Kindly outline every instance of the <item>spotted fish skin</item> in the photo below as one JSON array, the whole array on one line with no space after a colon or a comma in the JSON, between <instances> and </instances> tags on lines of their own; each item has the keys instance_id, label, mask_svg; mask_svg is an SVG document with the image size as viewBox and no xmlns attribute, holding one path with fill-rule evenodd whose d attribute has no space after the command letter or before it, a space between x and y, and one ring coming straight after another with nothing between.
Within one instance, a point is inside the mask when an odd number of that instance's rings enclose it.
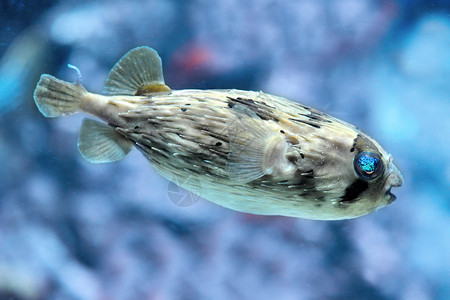
<instances>
[{"instance_id":1,"label":"spotted fish skin","mask_svg":"<svg viewBox=\"0 0 450 300\"><path fill-rule=\"evenodd\" d=\"M93 162L112 161L127 155L131 144L142 152L160 174L188 189L200 193L203 198L225 207L243 212L266 215L278 215L323 220L335 220L352 218L364 215L380 207L390 204L395 198L390 191L392 187L401 185L403 180L390 155L375 141L352 125L311 108L280 97L260 92L236 90L171 90L163 84L162 72L154 65L148 67L155 72L153 77L128 82L114 71L126 69L148 59L148 48L141 47L131 51L113 68L106 82L106 95L97 95L85 92L79 97L81 110L99 117L107 123L112 131L108 132L101 147L94 147L99 138L87 138L93 135L90 125L85 131L87 136L80 135L79 148L84 157ZM49 104L42 99L50 98L46 82L40 82L36 88L35 101L44 114ZM362 170L358 160L361 155L373 166ZM189 178L180 184L180 178ZM107 148L106 143L112 150L97 150Z\"/></svg>"}]
</instances>

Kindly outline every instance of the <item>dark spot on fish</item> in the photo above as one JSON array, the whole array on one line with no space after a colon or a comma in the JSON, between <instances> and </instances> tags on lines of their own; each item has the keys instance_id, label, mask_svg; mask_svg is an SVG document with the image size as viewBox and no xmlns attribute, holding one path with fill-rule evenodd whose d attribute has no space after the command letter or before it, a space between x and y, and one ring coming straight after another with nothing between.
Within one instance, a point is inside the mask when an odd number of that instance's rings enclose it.
<instances>
[{"instance_id":1,"label":"dark spot on fish","mask_svg":"<svg viewBox=\"0 0 450 300\"><path fill-rule=\"evenodd\" d=\"M272 116L271 118L264 114L260 113L255 113L263 120L272 120L276 122L280 122L278 121L280 120Z\"/></svg>"},{"instance_id":2,"label":"dark spot on fish","mask_svg":"<svg viewBox=\"0 0 450 300\"><path fill-rule=\"evenodd\" d=\"M200 131L202 131L210 133L210 129L204 125L194 125L194 128Z\"/></svg>"},{"instance_id":3,"label":"dark spot on fish","mask_svg":"<svg viewBox=\"0 0 450 300\"><path fill-rule=\"evenodd\" d=\"M300 123L301 123L314 127L314 128L319 129L321 128L320 125L307 121L293 118L289 118L289 120L294 121Z\"/></svg>"},{"instance_id":4,"label":"dark spot on fish","mask_svg":"<svg viewBox=\"0 0 450 300\"><path fill-rule=\"evenodd\" d=\"M314 178L314 172L312 168L311 170L305 171L307 172L302 172L302 176L309 178Z\"/></svg>"},{"instance_id":5,"label":"dark spot on fish","mask_svg":"<svg viewBox=\"0 0 450 300\"><path fill-rule=\"evenodd\" d=\"M237 97L236 100L240 101L244 101L254 104L255 102L254 100L247 98L245 99L241 97Z\"/></svg>"},{"instance_id":6,"label":"dark spot on fish","mask_svg":"<svg viewBox=\"0 0 450 300\"><path fill-rule=\"evenodd\" d=\"M223 152L221 149L217 148L209 148L209 151L214 154L218 156L219 157L221 157L224 161L229 156L229 152Z\"/></svg>"},{"instance_id":7,"label":"dark spot on fish","mask_svg":"<svg viewBox=\"0 0 450 300\"><path fill-rule=\"evenodd\" d=\"M308 107L307 109L309 112L309 114L305 114L299 113L299 115L306 117L314 121L317 121L325 123L331 123L333 122L329 120L327 115L321 112ZM304 108L306 108L305 106Z\"/></svg>"},{"instance_id":8,"label":"dark spot on fish","mask_svg":"<svg viewBox=\"0 0 450 300\"><path fill-rule=\"evenodd\" d=\"M282 130L280 130L280 133L284 134L286 133Z\"/></svg>"},{"instance_id":9,"label":"dark spot on fish","mask_svg":"<svg viewBox=\"0 0 450 300\"><path fill-rule=\"evenodd\" d=\"M300 114L299 112L299 115L303 116L315 121L320 120L320 118L312 115L310 114Z\"/></svg>"},{"instance_id":10,"label":"dark spot on fish","mask_svg":"<svg viewBox=\"0 0 450 300\"><path fill-rule=\"evenodd\" d=\"M233 108L235 104L241 104L248 108L252 111L259 117L263 120L271 120L279 123L279 119L274 116L273 113L273 108L263 104L263 103L246 98L238 97L237 98L227 97L228 99L228 106L229 108Z\"/></svg>"},{"instance_id":11,"label":"dark spot on fish","mask_svg":"<svg viewBox=\"0 0 450 300\"><path fill-rule=\"evenodd\" d=\"M191 104L190 103L186 103L185 106L190 106Z\"/></svg>"},{"instance_id":12,"label":"dark spot on fish","mask_svg":"<svg viewBox=\"0 0 450 300\"><path fill-rule=\"evenodd\" d=\"M275 109L277 108L274 107L269 105L262 101L257 102L260 103L270 108Z\"/></svg>"},{"instance_id":13,"label":"dark spot on fish","mask_svg":"<svg viewBox=\"0 0 450 300\"><path fill-rule=\"evenodd\" d=\"M314 207L315 206L316 207L320 207L323 205L320 203L315 203Z\"/></svg>"},{"instance_id":14,"label":"dark spot on fish","mask_svg":"<svg viewBox=\"0 0 450 300\"><path fill-rule=\"evenodd\" d=\"M146 120L148 124L150 124L153 128L157 129L161 127L162 125L160 120L151 118L151 119Z\"/></svg>"},{"instance_id":15,"label":"dark spot on fish","mask_svg":"<svg viewBox=\"0 0 450 300\"><path fill-rule=\"evenodd\" d=\"M287 155L286 157L291 163L295 164L297 162L298 158L295 154L291 154L293 155Z\"/></svg>"},{"instance_id":16,"label":"dark spot on fish","mask_svg":"<svg viewBox=\"0 0 450 300\"><path fill-rule=\"evenodd\" d=\"M220 142L218 142L214 145L218 147L222 145L222 143Z\"/></svg>"},{"instance_id":17,"label":"dark spot on fish","mask_svg":"<svg viewBox=\"0 0 450 300\"><path fill-rule=\"evenodd\" d=\"M139 126L135 126L134 129L139 129L140 127Z\"/></svg>"},{"instance_id":18,"label":"dark spot on fish","mask_svg":"<svg viewBox=\"0 0 450 300\"><path fill-rule=\"evenodd\" d=\"M186 112L188 110L185 108L181 108L181 111Z\"/></svg>"},{"instance_id":19,"label":"dark spot on fish","mask_svg":"<svg viewBox=\"0 0 450 300\"><path fill-rule=\"evenodd\" d=\"M222 134L223 135L215 133L208 131L206 131L208 135L214 138L227 142L227 136Z\"/></svg>"},{"instance_id":20,"label":"dark spot on fish","mask_svg":"<svg viewBox=\"0 0 450 300\"><path fill-rule=\"evenodd\" d=\"M361 195L368 187L369 183L360 179L356 179L351 185L346 188L345 193L341 198L340 202L347 203L352 203L356 201L357 197Z\"/></svg>"},{"instance_id":21,"label":"dark spot on fish","mask_svg":"<svg viewBox=\"0 0 450 300\"><path fill-rule=\"evenodd\" d=\"M353 144L351 150L350 148L350 152L354 152L355 150L356 145L358 140L360 136L360 134L358 134L356 138L353 140Z\"/></svg>"},{"instance_id":22,"label":"dark spot on fish","mask_svg":"<svg viewBox=\"0 0 450 300\"><path fill-rule=\"evenodd\" d=\"M303 153L300 153L301 158L304 159L305 157Z\"/></svg>"}]
</instances>

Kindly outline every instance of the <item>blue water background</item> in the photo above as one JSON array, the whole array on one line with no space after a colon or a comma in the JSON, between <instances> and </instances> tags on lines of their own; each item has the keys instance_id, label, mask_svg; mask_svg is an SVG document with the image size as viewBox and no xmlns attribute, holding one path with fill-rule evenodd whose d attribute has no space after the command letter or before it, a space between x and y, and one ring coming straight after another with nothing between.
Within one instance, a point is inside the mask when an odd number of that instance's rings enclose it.
<instances>
[{"instance_id":1,"label":"blue water background","mask_svg":"<svg viewBox=\"0 0 450 300\"><path fill-rule=\"evenodd\" d=\"M448 1L354 0L332 1L310 0L191 1L159 0L137 1L107 0L91 2L77 1L3 1L0 10L0 299L409 299L450 299L450 5ZM352 220L329 222L249 215L228 210L202 200L186 206L173 202L174 187L155 172L136 150L118 164L92 165L82 159L76 148L77 135L83 115L46 120L33 104L32 91L41 73L50 73L65 80L76 81L76 73L66 65L73 64L81 70L83 83L90 91L99 92L110 68L128 49L143 45L154 47L162 57L166 83L174 89L193 88L234 88L265 91L311 106L354 124L372 136L393 156L405 179L405 185L393 191L399 198L391 205L367 216Z\"/></svg>"}]
</instances>

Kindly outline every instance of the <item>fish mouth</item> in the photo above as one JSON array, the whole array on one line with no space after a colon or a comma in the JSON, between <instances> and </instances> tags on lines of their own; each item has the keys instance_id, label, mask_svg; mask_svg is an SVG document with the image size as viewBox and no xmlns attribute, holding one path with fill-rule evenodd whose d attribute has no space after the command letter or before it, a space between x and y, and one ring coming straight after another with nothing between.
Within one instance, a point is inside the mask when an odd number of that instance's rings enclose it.
<instances>
[{"instance_id":1,"label":"fish mouth","mask_svg":"<svg viewBox=\"0 0 450 300\"><path fill-rule=\"evenodd\" d=\"M386 192L385 194L387 201L389 204L396 200L397 199L397 195L396 197L391 191L391 188L389 188Z\"/></svg>"},{"instance_id":2,"label":"fish mouth","mask_svg":"<svg viewBox=\"0 0 450 300\"><path fill-rule=\"evenodd\" d=\"M388 203L391 203L397 199L397 198L391 191L392 187L400 187L403 183L404 182L403 177L401 173L392 161L392 157L390 157L388 166L387 170L389 175L388 176L386 182L386 189L385 193L386 199Z\"/></svg>"}]
</instances>

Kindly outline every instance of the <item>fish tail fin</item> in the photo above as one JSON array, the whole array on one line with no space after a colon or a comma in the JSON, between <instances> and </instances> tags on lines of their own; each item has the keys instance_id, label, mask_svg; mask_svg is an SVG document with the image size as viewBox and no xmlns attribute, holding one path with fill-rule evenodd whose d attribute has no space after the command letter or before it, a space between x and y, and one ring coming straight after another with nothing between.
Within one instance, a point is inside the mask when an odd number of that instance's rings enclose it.
<instances>
[{"instance_id":1,"label":"fish tail fin","mask_svg":"<svg viewBox=\"0 0 450 300\"><path fill-rule=\"evenodd\" d=\"M72 83L60 80L53 76L47 74L43 74L38 83L34 92L34 100L40 112L46 117L56 117L73 114L80 111L80 105L83 98L88 93L82 85L78 83Z\"/></svg>"}]
</instances>

